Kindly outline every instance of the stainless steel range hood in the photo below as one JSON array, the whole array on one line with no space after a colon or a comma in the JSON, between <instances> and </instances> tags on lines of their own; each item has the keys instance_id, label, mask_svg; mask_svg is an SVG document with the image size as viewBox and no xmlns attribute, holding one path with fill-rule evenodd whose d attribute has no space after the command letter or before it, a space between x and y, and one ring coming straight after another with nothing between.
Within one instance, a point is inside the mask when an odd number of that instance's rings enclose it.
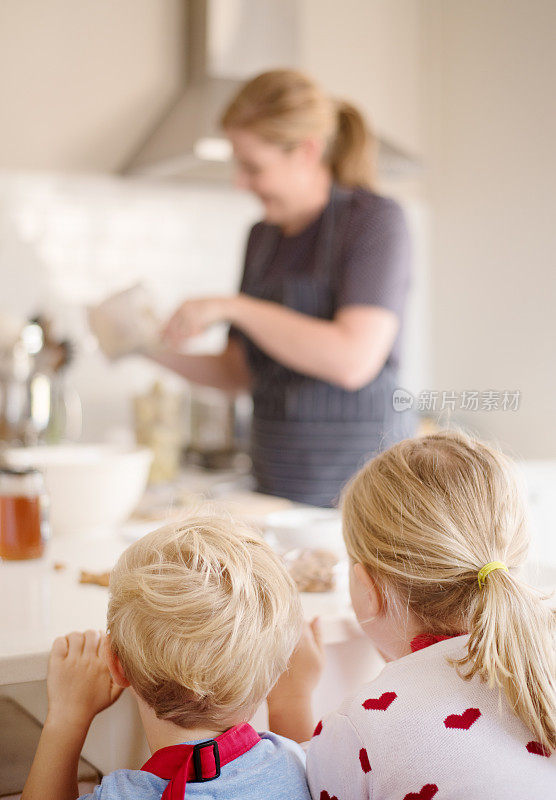
<instances>
[{"instance_id":1,"label":"stainless steel range hood","mask_svg":"<svg viewBox=\"0 0 556 800\"><path fill-rule=\"evenodd\" d=\"M266 69L298 63L297 0L185 0L187 4L187 71L183 93L154 127L122 170L123 174L160 179L228 181L232 175L232 154L229 142L218 129L218 120L226 104L246 79ZM406 175L419 167L418 162L395 145L379 137L379 173L384 176Z\"/></svg>"}]
</instances>

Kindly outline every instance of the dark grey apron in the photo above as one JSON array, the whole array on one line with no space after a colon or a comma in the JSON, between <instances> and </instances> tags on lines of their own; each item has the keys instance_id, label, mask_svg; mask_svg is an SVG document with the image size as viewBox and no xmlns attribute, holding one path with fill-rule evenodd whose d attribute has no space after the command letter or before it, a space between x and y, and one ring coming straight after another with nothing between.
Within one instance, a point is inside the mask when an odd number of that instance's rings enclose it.
<instances>
[{"instance_id":1,"label":"dark grey apron","mask_svg":"<svg viewBox=\"0 0 556 800\"><path fill-rule=\"evenodd\" d=\"M338 386L306 376L282 365L271 358L246 337L242 335L252 375L254 410L251 446L253 473L258 491L322 507L336 505L343 485L369 458L394 443L414 434L415 420L411 412L394 412L391 395L398 384L395 368L387 363L373 381L357 391L347 391ZM340 274L342 249L350 211L351 191L334 185L330 201L323 214L318 235L315 272L311 275L300 271L285 275L272 275L272 261L276 254L281 234L279 228L269 227L249 271L250 276L241 290L250 295L272 301L317 318L332 319L335 312L335 276Z\"/></svg>"}]
</instances>

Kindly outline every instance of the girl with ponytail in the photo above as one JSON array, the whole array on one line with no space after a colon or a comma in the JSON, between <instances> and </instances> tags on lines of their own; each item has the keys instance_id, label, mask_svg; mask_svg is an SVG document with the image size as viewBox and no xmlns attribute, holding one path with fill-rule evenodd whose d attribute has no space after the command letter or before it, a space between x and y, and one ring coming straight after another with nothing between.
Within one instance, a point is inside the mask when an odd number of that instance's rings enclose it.
<instances>
[{"instance_id":1,"label":"girl with ponytail","mask_svg":"<svg viewBox=\"0 0 556 800\"><path fill-rule=\"evenodd\" d=\"M395 800L487 798L491 800L556 799L556 613L553 606L519 576L529 547L524 506L511 462L494 448L460 432L444 432L400 442L368 462L348 484L343 495L343 530L350 563L350 591L358 622L388 662L379 677L363 687L336 712L318 724L308 750L307 767L312 798ZM310 737L310 691L318 676L321 657L317 642L309 628L288 669L269 699L270 721L278 720L276 732L302 740Z\"/></svg>"},{"instance_id":2,"label":"girl with ponytail","mask_svg":"<svg viewBox=\"0 0 556 800\"><path fill-rule=\"evenodd\" d=\"M397 386L403 321L411 261L408 231L404 215L398 203L377 193L374 173L375 141L362 114L350 103L332 98L310 78L296 70L282 69L263 73L244 85L223 112L221 124L235 151L237 185L258 197L265 217L250 230L239 294L183 302L165 327L166 350L154 358L190 380L227 391L248 391L253 395L252 461L257 490L320 506L335 505L342 485L370 455L414 432L412 411L400 414L393 410L392 395ZM216 356L184 354L183 342L218 321L232 324L226 348Z\"/></svg>"}]
</instances>

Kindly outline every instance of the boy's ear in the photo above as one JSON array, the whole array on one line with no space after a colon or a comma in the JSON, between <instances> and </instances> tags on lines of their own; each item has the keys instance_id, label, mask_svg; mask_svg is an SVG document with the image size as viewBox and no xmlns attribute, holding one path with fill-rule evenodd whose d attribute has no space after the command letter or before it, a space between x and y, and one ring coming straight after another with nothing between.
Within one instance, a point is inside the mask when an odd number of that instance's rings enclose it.
<instances>
[{"instance_id":1,"label":"boy's ear","mask_svg":"<svg viewBox=\"0 0 556 800\"><path fill-rule=\"evenodd\" d=\"M379 615L384 606L384 601L383 596L377 584L367 571L362 564L356 562L353 566L353 571L356 579L360 584L366 593L369 604L370 615L374 617Z\"/></svg>"},{"instance_id":2,"label":"boy's ear","mask_svg":"<svg viewBox=\"0 0 556 800\"><path fill-rule=\"evenodd\" d=\"M108 634L104 639L103 644L103 656L111 675L113 682L118 686L125 688L129 687L130 684L126 677L117 654L114 653L110 645L110 638Z\"/></svg>"}]
</instances>

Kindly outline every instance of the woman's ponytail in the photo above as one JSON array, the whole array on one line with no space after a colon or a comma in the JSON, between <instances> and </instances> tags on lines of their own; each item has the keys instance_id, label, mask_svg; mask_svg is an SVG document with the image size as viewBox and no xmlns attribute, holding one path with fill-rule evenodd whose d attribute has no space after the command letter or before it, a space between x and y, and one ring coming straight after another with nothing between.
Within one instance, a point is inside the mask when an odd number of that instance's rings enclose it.
<instances>
[{"instance_id":1,"label":"woman's ponytail","mask_svg":"<svg viewBox=\"0 0 556 800\"><path fill-rule=\"evenodd\" d=\"M476 603L470 619L468 651L464 657L453 662L464 678L470 679L476 674L492 687L496 686L502 689L513 712L534 735L537 743L548 752L556 748L556 611L543 602L536 591L502 569L489 574L482 587L476 586Z\"/></svg>"},{"instance_id":2,"label":"woman's ponytail","mask_svg":"<svg viewBox=\"0 0 556 800\"><path fill-rule=\"evenodd\" d=\"M326 157L334 177L339 184L346 186L360 186L371 189L375 184L375 140L362 115L354 105L344 101L336 101L337 126L336 134L331 143Z\"/></svg>"}]
</instances>

